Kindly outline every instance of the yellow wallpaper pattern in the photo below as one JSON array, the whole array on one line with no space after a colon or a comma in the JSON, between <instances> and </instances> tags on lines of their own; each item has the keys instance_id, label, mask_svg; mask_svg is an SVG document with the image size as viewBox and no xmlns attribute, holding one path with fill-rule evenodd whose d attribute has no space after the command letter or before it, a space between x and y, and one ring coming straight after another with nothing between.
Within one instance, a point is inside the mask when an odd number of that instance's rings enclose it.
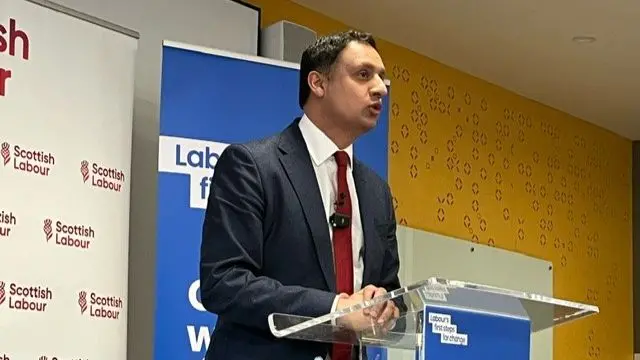
<instances>
[{"instance_id":1,"label":"yellow wallpaper pattern","mask_svg":"<svg viewBox=\"0 0 640 360\"><path fill-rule=\"evenodd\" d=\"M557 328L554 334L554 358L566 360L632 360L632 277L631 172L631 142L580 120L519 96L387 42L379 41L381 53L391 75L390 182L394 192L397 215L401 224L518 252L552 261L554 269L554 292L557 297L597 304L602 309L599 316ZM345 25L285 0L250 0L263 9L263 26L284 18L312 28L320 34L346 29Z\"/></svg>"}]
</instances>

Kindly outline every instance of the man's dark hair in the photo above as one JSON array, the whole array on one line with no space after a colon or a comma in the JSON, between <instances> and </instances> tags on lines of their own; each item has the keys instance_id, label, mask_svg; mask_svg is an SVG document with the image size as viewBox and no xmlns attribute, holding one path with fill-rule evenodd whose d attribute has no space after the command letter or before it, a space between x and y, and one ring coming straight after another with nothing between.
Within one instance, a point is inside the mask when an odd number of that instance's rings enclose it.
<instances>
[{"instance_id":1,"label":"man's dark hair","mask_svg":"<svg viewBox=\"0 0 640 360\"><path fill-rule=\"evenodd\" d=\"M310 72L317 71L325 74L329 72L339 56L346 46L353 41L364 43L369 45L377 50L376 43L372 35L368 33L354 30L351 30L320 37L312 44L306 48L301 57L299 76L299 105L302 109L310 94L310 88L308 84L308 76Z\"/></svg>"}]
</instances>

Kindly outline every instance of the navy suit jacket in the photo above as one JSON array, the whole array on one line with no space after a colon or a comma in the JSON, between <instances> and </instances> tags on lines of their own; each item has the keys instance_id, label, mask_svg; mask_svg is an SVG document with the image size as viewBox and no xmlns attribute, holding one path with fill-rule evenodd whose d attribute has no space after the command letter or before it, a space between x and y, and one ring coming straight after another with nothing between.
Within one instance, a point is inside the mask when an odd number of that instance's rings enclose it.
<instances>
[{"instance_id":1,"label":"navy suit jacket","mask_svg":"<svg viewBox=\"0 0 640 360\"><path fill-rule=\"evenodd\" d=\"M201 301L207 310L219 316L206 356L207 360L260 360L264 359L311 360L318 356L325 359L331 344L274 338L269 329L268 316L272 313L294 314L309 317L316 317L329 313L337 293L329 228L311 159L296 120L282 132L267 138L243 144L230 144L219 158L213 176L203 227L200 269ZM353 175L358 195L364 236L364 265L363 286L370 284L392 291L400 287L398 276L399 264L396 235L396 223L391 193L386 182L356 158L353 162Z\"/></svg>"}]
</instances>

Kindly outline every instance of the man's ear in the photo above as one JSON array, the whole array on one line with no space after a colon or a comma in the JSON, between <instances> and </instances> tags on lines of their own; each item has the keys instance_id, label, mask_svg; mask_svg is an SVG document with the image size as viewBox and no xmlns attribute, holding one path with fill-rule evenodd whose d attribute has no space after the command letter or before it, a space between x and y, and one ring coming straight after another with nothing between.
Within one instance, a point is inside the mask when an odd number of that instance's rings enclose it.
<instances>
[{"instance_id":1,"label":"man's ear","mask_svg":"<svg viewBox=\"0 0 640 360\"><path fill-rule=\"evenodd\" d=\"M325 94L326 88L325 90L326 84L326 76L317 71L311 71L308 76L307 79L310 90L316 97L322 98Z\"/></svg>"}]
</instances>

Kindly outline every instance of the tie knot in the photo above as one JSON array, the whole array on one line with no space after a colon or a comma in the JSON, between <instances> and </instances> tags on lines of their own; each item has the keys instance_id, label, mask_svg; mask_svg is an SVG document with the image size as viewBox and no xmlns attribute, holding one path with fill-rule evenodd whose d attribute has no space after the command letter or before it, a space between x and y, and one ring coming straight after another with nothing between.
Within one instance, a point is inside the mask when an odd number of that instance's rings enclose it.
<instances>
[{"instance_id":1,"label":"tie knot","mask_svg":"<svg viewBox=\"0 0 640 360\"><path fill-rule=\"evenodd\" d=\"M344 151L337 151L334 155L338 167L346 167L349 163L349 155Z\"/></svg>"}]
</instances>

